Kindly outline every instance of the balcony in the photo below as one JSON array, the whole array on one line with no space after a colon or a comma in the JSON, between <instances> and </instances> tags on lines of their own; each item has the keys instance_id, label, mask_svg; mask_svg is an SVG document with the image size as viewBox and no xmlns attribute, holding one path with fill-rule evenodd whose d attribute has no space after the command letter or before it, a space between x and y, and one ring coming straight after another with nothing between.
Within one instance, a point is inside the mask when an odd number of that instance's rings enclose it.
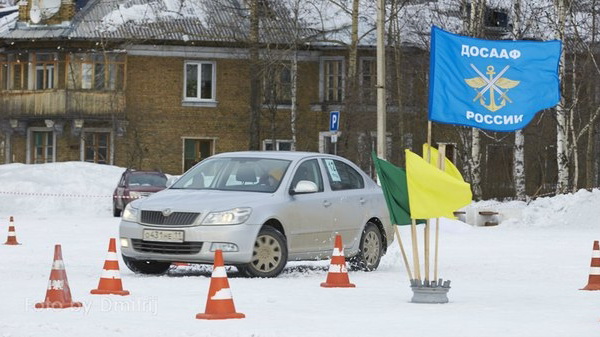
<instances>
[{"instance_id":1,"label":"balcony","mask_svg":"<svg viewBox=\"0 0 600 337\"><path fill-rule=\"evenodd\" d=\"M33 91L6 91L0 92L0 116L13 118L24 117L103 117L123 116L125 109L125 96L124 92L111 91L93 91L54 89L55 90Z\"/></svg>"}]
</instances>

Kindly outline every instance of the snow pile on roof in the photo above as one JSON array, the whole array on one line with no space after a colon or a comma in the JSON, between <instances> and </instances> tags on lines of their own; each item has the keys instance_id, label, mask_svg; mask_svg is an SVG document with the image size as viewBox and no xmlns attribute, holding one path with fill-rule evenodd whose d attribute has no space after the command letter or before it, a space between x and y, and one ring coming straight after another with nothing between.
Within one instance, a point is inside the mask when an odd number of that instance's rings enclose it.
<instances>
[{"instance_id":1,"label":"snow pile on roof","mask_svg":"<svg viewBox=\"0 0 600 337\"><path fill-rule=\"evenodd\" d=\"M80 213L111 214L112 204L112 194L124 169L119 167L82 162L64 162L32 165L18 164L10 164L0 165L0 201L3 211L25 214L32 213L41 214L60 213L75 214Z\"/></svg>"},{"instance_id":2,"label":"snow pile on roof","mask_svg":"<svg viewBox=\"0 0 600 337\"><path fill-rule=\"evenodd\" d=\"M10 14L0 17L0 35L6 34L7 32L15 27L19 15L18 11ZM10 7L11 11L19 9L15 6L16 7ZM3 11L8 11L9 8L4 8L0 10Z\"/></svg>"},{"instance_id":3,"label":"snow pile on roof","mask_svg":"<svg viewBox=\"0 0 600 337\"><path fill-rule=\"evenodd\" d=\"M146 2L142 4L132 4L131 1L118 5L118 8L110 12L103 17L100 25L97 29L104 32L114 32L120 27L128 23L138 24L142 24L173 20L185 18L193 18L204 23L205 11L202 6L202 1L198 0L188 0L184 1L174 0L155 0Z\"/></svg>"}]
</instances>

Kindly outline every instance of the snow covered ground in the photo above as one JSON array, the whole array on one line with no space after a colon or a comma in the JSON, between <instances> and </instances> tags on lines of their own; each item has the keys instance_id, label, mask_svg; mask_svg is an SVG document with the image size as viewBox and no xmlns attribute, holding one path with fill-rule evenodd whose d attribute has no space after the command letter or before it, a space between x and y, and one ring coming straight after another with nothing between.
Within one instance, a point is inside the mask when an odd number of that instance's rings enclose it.
<instances>
[{"instance_id":1,"label":"snow covered ground","mask_svg":"<svg viewBox=\"0 0 600 337\"><path fill-rule=\"evenodd\" d=\"M207 321L195 319L195 315L204 311L210 279L211 267L199 266L174 268L165 276L139 276L132 273L121 263L121 275L125 289L132 292L127 297L90 295L89 291L97 287L107 248L108 238L117 236L119 220L111 216L111 194L123 168L75 162L37 165L0 165L0 240L4 241L10 216L14 216L19 247L1 245L0 336L262 336L499 336L598 336L600 332L600 292L579 291L587 283L593 240L600 239L600 191L581 191L575 194L535 200L527 206L523 203L492 204L499 209L509 208L514 216L495 227L473 227L457 221L444 221L441 227L440 277L452 280L448 304L431 305L409 303L412 295L397 244L393 244L376 272L350 272L350 280L357 285L352 289L326 289L318 285L325 280L328 261L290 263L283 275L275 279L250 279L237 277L233 267L229 279L237 311L245 314L247 318L239 320ZM61 243L73 299L84 303L83 309L35 310L33 304L43 301L50 271L54 246ZM410 251L408 228L401 228L403 239Z\"/></svg>"}]
</instances>

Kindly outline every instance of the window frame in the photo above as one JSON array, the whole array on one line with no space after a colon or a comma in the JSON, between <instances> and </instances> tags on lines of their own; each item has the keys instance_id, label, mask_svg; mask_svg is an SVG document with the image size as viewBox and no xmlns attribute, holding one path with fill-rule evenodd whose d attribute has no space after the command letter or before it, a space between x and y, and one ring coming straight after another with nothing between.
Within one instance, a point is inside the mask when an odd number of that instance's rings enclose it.
<instances>
[{"instance_id":1,"label":"window frame","mask_svg":"<svg viewBox=\"0 0 600 337\"><path fill-rule=\"evenodd\" d=\"M291 65L287 63L281 63L272 66L273 72L264 72L262 78L262 87L261 85L262 92L261 96L263 102L263 106L268 107L274 106L278 108L291 106L292 92L292 81L293 77ZM275 92L275 98L271 97L271 93L267 91L271 88L273 88ZM287 73L288 77L283 75Z\"/></svg>"},{"instance_id":2,"label":"window frame","mask_svg":"<svg viewBox=\"0 0 600 337\"><path fill-rule=\"evenodd\" d=\"M34 142L34 133L38 132L51 133L52 137L52 160L48 162L48 156L43 163L51 163L56 162L57 147L56 140L56 133L53 128L43 127L31 127L27 129L26 161L26 164L39 164L34 161L35 151L36 148ZM47 145L43 148L47 150Z\"/></svg>"},{"instance_id":3,"label":"window frame","mask_svg":"<svg viewBox=\"0 0 600 337\"><path fill-rule=\"evenodd\" d=\"M181 138L182 142L181 155L182 153L181 166L181 172L184 173L188 171L185 169L186 163L185 150L186 150L185 146L186 140L204 141L208 141L211 143L210 146L210 155L204 159L208 158L212 156L216 153L216 143L218 138L216 137L196 137L182 136ZM202 159L198 162L202 161ZM196 165L192 165L192 167L194 166Z\"/></svg>"},{"instance_id":4,"label":"window frame","mask_svg":"<svg viewBox=\"0 0 600 337\"><path fill-rule=\"evenodd\" d=\"M262 150L265 151L290 151L288 150L281 150L280 148L281 144L289 144L291 149L291 145L293 141L294 140L288 139L276 139L275 149L268 150L267 147L268 145L272 145L272 143L273 139L266 139L262 141Z\"/></svg>"},{"instance_id":5,"label":"window frame","mask_svg":"<svg viewBox=\"0 0 600 337\"><path fill-rule=\"evenodd\" d=\"M31 72L30 72L33 76L32 83L29 87L33 90L39 91L42 90L49 90L57 88L58 84L58 78L59 64L58 57L57 53L45 53L32 53L31 56L33 59L31 66ZM42 86L38 88L38 80L39 82L38 73L40 69L42 72ZM52 59L50 61L46 60L39 60L41 55L48 56Z\"/></svg>"},{"instance_id":6,"label":"window frame","mask_svg":"<svg viewBox=\"0 0 600 337\"><path fill-rule=\"evenodd\" d=\"M377 62L375 57L359 57L359 84L361 92L361 98L364 103L370 103L375 104L377 99ZM369 75L370 76L371 86L366 88L364 83L365 75L365 70L364 63L368 62L372 63L371 72Z\"/></svg>"},{"instance_id":7,"label":"window frame","mask_svg":"<svg viewBox=\"0 0 600 337\"><path fill-rule=\"evenodd\" d=\"M69 53L67 56L67 68L64 76L66 76L65 87L69 90L96 91L107 92L120 92L125 91L127 80L127 59L126 54L120 53L108 53L104 54L96 53ZM96 87L98 75L96 72L97 65L102 65L103 79L103 83L101 88ZM89 73L89 76L84 77L84 73ZM118 75L121 73L122 78Z\"/></svg>"},{"instance_id":8,"label":"window frame","mask_svg":"<svg viewBox=\"0 0 600 337\"><path fill-rule=\"evenodd\" d=\"M109 128L83 128L81 132L80 141L80 161L85 162L90 162L85 159L86 145L85 138L86 140L86 134L107 133L109 134L108 156L108 160L105 165L114 165L114 143L115 135L113 130ZM94 160L92 163L99 163Z\"/></svg>"},{"instance_id":9,"label":"window frame","mask_svg":"<svg viewBox=\"0 0 600 337\"><path fill-rule=\"evenodd\" d=\"M319 93L319 97L321 102L328 103L340 103L344 101L345 95L345 83L346 77L345 58L342 56L331 56L327 57L320 57L320 70ZM329 88L327 84L326 63L336 61L341 62L341 82L339 84L341 91L341 97L337 100L333 100L327 99L327 92Z\"/></svg>"},{"instance_id":10,"label":"window frame","mask_svg":"<svg viewBox=\"0 0 600 337\"><path fill-rule=\"evenodd\" d=\"M189 60L184 62L183 69L183 96L182 101L185 103L217 103L216 97L217 79L216 75L217 71L217 66L216 61ZM201 98L202 78L202 65L209 64L212 66L212 73L211 80L212 84L211 91L211 98ZM198 70L197 71L197 86L196 91L197 97L187 97L187 86L188 78L187 69L188 65L196 65Z\"/></svg>"}]
</instances>

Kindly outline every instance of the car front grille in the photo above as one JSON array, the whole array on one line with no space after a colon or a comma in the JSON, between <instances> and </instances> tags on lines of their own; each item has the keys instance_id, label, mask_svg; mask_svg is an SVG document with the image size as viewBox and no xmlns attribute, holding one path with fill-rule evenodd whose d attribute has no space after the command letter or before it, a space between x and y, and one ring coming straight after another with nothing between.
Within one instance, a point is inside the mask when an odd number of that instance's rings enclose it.
<instances>
[{"instance_id":1,"label":"car front grille","mask_svg":"<svg viewBox=\"0 0 600 337\"><path fill-rule=\"evenodd\" d=\"M159 242L155 242L145 241L137 239L131 239L134 250L141 252L146 252L162 254L187 255L199 253L202 247L203 242L189 242L177 243Z\"/></svg>"},{"instance_id":2,"label":"car front grille","mask_svg":"<svg viewBox=\"0 0 600 337\"><path fill-rule=\"evenodd\" d=\"M144 211L144 209L141 213L141 221L143 224L154 225L181 226L188 226L193 224L200 214L201 213L181 212L174 212L168 216L164 216L161 211Z\"/></svg>"}]
</instances>

